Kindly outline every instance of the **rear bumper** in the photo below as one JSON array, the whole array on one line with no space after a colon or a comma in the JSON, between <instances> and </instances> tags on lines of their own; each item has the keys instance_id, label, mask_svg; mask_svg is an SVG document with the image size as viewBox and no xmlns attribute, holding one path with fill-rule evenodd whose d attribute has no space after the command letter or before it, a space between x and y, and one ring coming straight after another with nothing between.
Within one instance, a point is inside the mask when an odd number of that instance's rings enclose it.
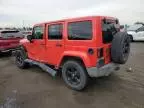
<instances>
[{"instance_id":1,"label":"rear bumper","mask_svg":"<svg viewBox=\"0 0 144 108\"><path fill-rule=\"evenodd\" d=\"M14 50L19 47L19 46L18 42L17 44L4 45L2 45L0 47L0 51L3 51L1 52L5 51Z\"/></svg>"},{"instance_id":2,"label":"rear bumper","mask_svg":"<svg viewBox=\"0 0 144 108\"><path fill-rule=\"evenodd\" d=\"M111 74L113 72L119 70L120 66L119 64L112 63L108 63L110 64L104 65L104 66L99 68L95 67L93 67L87 68L87 71L90 77L98 77L107 76Z\"/></svg>"},{"instance_id":3,"label":"rear bumper","mask_svg":"<svg viewBox=\"0 0 144 108\"><path fill-rule=\"evenodd\" d=\"M0 52L2 52L13 51L17 49L18 47L17 45L16 47L12 47L0 48Z\"/></svg>"}]
</instances>

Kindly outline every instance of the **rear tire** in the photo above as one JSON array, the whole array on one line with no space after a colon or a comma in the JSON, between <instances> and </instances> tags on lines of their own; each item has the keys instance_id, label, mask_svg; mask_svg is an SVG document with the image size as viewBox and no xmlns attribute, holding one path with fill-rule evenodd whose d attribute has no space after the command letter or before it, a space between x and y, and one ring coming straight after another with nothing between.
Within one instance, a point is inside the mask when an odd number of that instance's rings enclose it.
<instances>
[{"instance_id":1,"label":"rear tire","mask_svg":"<svg viewBox=\"0 0 144 108\"><path fill-rule=\"evenodd\" d=\"M64 81L68 86L69 87L73 89L74 90L75 90L79 91L83 89L87 86L88 80L88 75L85 68L84 67L80 62L72 60L65 62L62 68L62 76Z\"/></svg>"}]
</instances>

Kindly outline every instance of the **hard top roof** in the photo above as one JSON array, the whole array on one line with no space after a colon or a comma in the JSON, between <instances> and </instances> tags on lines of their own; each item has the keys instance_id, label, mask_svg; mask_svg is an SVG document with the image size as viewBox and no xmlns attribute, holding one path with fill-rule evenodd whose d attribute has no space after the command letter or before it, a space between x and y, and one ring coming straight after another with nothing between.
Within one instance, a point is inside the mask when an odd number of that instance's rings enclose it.
<instances>
[{"instance_id":1,"label":"hard top roof","mask_svg":"<svg viewBox=\"0 0 144 108\"><path fill-rule=\"evenodd\" d=\"M49 23L54 23L61 22L74 20L83 19L96 18L102 18L113 19L117 19L117 18L106 16L84 16L86 17L82 17L68 18L60 20L51 21L40 23L35 24L34 26L41 25Z\"/></svg>"}]
</instances>

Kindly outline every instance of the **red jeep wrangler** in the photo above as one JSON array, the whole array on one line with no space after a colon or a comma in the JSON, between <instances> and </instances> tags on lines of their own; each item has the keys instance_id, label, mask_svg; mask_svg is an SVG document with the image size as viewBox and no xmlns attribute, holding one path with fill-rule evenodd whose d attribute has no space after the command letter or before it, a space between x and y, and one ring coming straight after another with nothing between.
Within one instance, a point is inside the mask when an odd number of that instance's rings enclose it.
<instances>
[{"instance_id":1,"label":"red jeep wrangler","mask_svg":"<svg viewBox=\"0 0 144 108\"><path fill-rule=\"evenodd\" d=\"M86 17L69 19L51 22L42 23L40 24L36 24L33 29L32 35L27 37L27 40L22 40L20 48L16 53L16 63L18 67L22 68L26 68L30 64L35 64L39 66L43 69L48 72L54 77L58 71L56 70L61 70L63 79L68 86L75 90L82 90L87 85L89 77L95 77L108 76L113 72L119 69L119 64L125 64L128 58L130 50L130 40L126 32L120 32L120 27L118 19L110 17L98 16L89 16L91 17Z\"/></svg>"}]
</instances>

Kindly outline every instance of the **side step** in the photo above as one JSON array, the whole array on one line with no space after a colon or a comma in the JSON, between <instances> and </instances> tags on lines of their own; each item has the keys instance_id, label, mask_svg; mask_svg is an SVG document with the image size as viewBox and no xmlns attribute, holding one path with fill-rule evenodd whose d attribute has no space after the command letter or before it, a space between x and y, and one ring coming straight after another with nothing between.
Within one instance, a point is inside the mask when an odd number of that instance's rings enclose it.
<instances>
[{"instance_id":1,"label":"side step","mask_svg":"<svg viewBox=\"0 0 144 108\"><path fill-rule=\"evenodd\" d=\"M47 72L54 77L55 77L57 73L58 72L48 66L44 64L30 59L26 59L25 62L29 62L28 63L36 65L43 69L43 70Z\"/></svg>"}]
</instances>

